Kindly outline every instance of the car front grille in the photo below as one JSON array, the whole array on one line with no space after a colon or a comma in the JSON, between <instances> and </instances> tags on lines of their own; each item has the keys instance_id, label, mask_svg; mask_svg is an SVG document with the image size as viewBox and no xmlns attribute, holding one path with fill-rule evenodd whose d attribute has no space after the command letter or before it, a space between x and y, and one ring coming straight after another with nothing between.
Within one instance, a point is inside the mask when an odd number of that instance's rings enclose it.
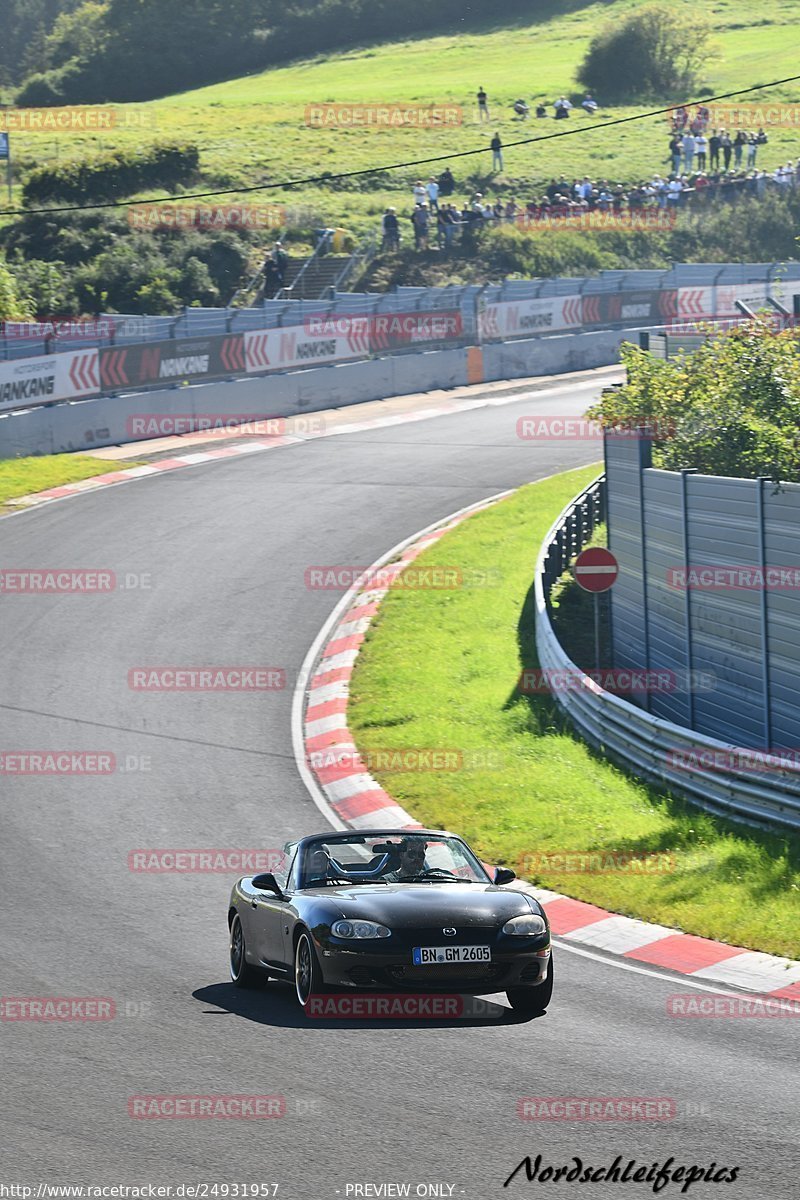
<instances>
[{"instance_id":1,"label":"car front grille","mask_svg":"<svg viewBox=\"0 0 800 1200\"><path fill-rule=\"evenodd\" d=\"M397 965L387 968L387 974L395 984L406 987L412 987L419 984L437 984L443 987L458 983L489 982L499 981L508 969L504 964L470 963L451 963L443 967L435 965L427 966L411 966Z\"/></svg>"}]
</instances>

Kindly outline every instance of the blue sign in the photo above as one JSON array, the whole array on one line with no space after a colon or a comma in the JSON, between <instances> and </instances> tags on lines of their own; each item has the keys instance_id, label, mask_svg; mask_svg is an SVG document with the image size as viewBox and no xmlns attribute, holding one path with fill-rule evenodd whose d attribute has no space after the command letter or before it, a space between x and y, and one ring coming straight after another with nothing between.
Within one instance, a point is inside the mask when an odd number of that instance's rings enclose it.
<instances>
[{"instance_id":1,"label":"blue sign","mask_svg":"<svg viewBox=\"0 0 800 1200\"><path fill-rule=\"evenodd\" d=\"M6 160L10 158L9 134L6 132L0 132L0 160Z\"/></svg>"}]
</instances>

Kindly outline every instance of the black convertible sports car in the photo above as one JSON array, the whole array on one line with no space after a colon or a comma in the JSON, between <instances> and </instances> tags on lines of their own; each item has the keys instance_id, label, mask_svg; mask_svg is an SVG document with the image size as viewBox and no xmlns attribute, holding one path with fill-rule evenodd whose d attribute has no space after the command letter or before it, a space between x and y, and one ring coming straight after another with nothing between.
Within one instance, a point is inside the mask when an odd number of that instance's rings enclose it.
<instances>
[{"instance_id":1,"label":"black convertible sports car","mask_svg":"<svg viewBox=\"0 0 800 1200\"><path fill-rule=\"evenodd\" d=\"M385 992L441 992L477 995L505 990L513 1009L528 1014L543 1012L551 998L553 979L549 926L542 906L530 895L503 887L516 877L510 869L498 868L492 877L462 839L443 830L353 831L310 836L284 847L285 869L241 879L233 888L228 911L231 980L238 986L249 987L269 977L293 981L300 1004L307 1008L312 997L333 989L362 989Z\"/></svg>"}]
</instances>

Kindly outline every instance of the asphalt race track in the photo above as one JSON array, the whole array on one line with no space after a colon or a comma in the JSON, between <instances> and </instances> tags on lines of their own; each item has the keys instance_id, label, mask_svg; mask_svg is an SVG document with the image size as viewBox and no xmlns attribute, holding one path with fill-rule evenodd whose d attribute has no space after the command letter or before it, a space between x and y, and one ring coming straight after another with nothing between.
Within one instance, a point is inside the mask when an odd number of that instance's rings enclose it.
<instances>
[{"instance_id":1,"label":"asphalt race track","mask_svg":"<svg viewBox=\"0 0 800 1200\"><path fill-rule=\"evenodd\" d=\"M298 775L289 739L292 690L300 664L341 593L307 590L303 575L309 565L369 564L402 539L469 503L600 456L597 441L520 442L514 426L522 414L582 413L600 387L588 381L563 394L309 443L152 478L0 520L0 566L102 568L139 585L104 595L2 596L0 625L2 749L111 751L124 769L101 777L4 777L2 791L0 992L5 997L109 997L117 1017L97 1022L2 1021L2 1182L49 1184L280 1184L277 1196L295 1200L391 1194L352 1186L409 1183L411 1196L652 1196L652 1183L577 1183L503 1182L526 1154L543 1156L543 1165L609 1166L614 1158L740 1169L735 1183L694 1183L689 1196L783 1200L797 1195L798 1147L796 1023L791 1020L680 1020L666 1016L666 999L691 986L665 972L624 970L599 957L557 951L556 998L543 1019L428 1023L306 1021L283 984L245 995L227 984L227 874L132 873L127 858L133 848L273 847L325 825ZM288 687L275 693L153 694L129 689L128 670L147 665L268 665L287 669ZM522 1097L662 1097L675 1101L675 1119L656 1121L521 1121L516 1108ZM152 1095L282 1095L286 1114L278 1119L131 1119L128 1098ZM678 1181L658 1194L680 1196Z\"/></svg>"}]
</instances>

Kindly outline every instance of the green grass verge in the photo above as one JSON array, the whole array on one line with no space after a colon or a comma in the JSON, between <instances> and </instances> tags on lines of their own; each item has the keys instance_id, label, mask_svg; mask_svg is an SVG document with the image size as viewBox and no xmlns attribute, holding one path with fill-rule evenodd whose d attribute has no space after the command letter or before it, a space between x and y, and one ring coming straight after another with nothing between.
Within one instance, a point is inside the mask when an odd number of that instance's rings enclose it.
<instances>
[{"instance_id":1,"label":"green grass verge","mask_svg":"<svg viewBox=\"0 0 800 1200\"><path fill-rule=\"evenodd\" d=\"M458 34L411 38L317 57L141 105L118 107L143 111L151 125L126 129L124 121L105 133L20 135L16 162L21 169L122 147L146 146L157 140L193 140L201 147L201 166L208 185L234 187L420 159L486 145L496 127L505 141L563 131L553 120L520 122L510 108L517 96L549 101L576 90L575 75L591 39L607 23L642 0L621 0L612 7L602 2L548 5L536 16L504 26L500 15L469 17ZM562 174L627 181L667 170L668 125L663 117L597 131L597 121L576 110L566 125L587 130L586 134L506 151L506 171L496 180L527 201L534 184ZM800 16L795 0L772 0L762 7L742 0L717 0L703 15L713 27L713 40L699 86L720 93L795 74ZM344 180L330 188L316 186L251 194L245 199L312 208L319 216L359 232L374 228L387 203L410 209L410 186L417 177L438 173L443 164L429 166L400 169L384 180ZM313 128L306 124L306 106L328 102L454 104L464 106L463 125L438 128ZM772 167L797 155L797 126L769 126L770 144L760 157ZM460 200L468 189L467 178L490 170L489 155L453 162ZM754 95L752 102L792 104L800 95L796 84ZM492 124L479 125L473 99L480 84L486 87L491 103ZM601 117L629 116L650 105L601 106ZM697 9L689 0L675 0L675 7L684 13L689 37Z\"/></svg>"},{"instance_id":2,"label":"green grass verge","mask_svg":"<svg viewBox=\"0 0 800 1200\"><path fill-rule=\"evenodd\" d=\"M451 747L473 755L471 770L424 772L374 772L383 786L422 823L461 832L487 860L517 868L524 856L544 851L622 851L673 856L674 869L664 873L553 874L532 870L519 872L538 883L611 910L754 949L800 958L800 840L753 831L714 817L629 776L594 753L569 730L550 696L521 695L516 688L521 668L536 667L531 586L537 549L558 511L598 473L594 466L524 487L507 500L475 516L433 545L414 565L459 566L466 576L492 568L494 585L442 590L394 590L388 595L369 633L353 677L349 723L361 751Z\"/></svg>"},{"instance_id":3,"label":"green grass verge","mask_svg":"<svg viewBox=\"0 0 800 1200\"><path fill-rule=\"evenodd\" d=\"M94 477L120 468L118 463L80 455L63 454L57 455L11 459L0 461L0 505L10 500L32 493ZM124 467L140 465L134 462L125 462Z\"/></svg>"}]
</instances>

